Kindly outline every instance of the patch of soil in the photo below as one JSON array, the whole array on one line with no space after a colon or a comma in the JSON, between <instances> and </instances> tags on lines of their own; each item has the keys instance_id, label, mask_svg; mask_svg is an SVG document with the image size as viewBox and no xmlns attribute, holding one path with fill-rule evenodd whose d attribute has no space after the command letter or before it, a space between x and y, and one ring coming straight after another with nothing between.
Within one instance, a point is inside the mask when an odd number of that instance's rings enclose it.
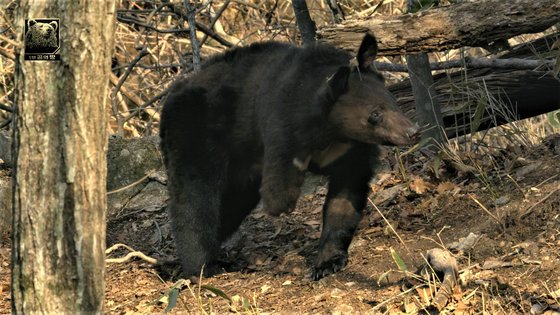
<instances>
[{"instance_id":1,"label":"patch of soil","mask_svg":"<svg viewBox=\"0 0 560 315\"><path fill-rule=\"evenodd\" d=\"M222 260L228 271L213 277L202 279L202 288L193 284L180 290L171 313L233 312L248 313L386 313L390 314L437 313L437 309L430 305L434 290L403 271L396 261L401 260L412 273L425 262L423 257L428 249L448 247L473 233L477 241L465 250L452 252L459 265L459 285L454 287L447 305L440 313L471 314L485 312L494 314L517 313L551 314L560 310L560 157L554 150L544 145L523 151L522 162L515 165L510 156L479 172L457 172L437 178L425 166L429 160L412 157L404 161L408 179L404 180L396 165L393 171L381 171L372 183L371 199L349 251L349 263L342 271L316 282L309 279L320 235L321 211L326 189L324 182L311 193L300 198L297 209L288 215L273 219L257 209L246 219L238 233L225 245ZM173 277L141 260L135 259L122 263L108 263L105 312L112 314L133 314L162 313L173 299ZM107 246L122 243L155 258L173 259L173 245L165 209L154 211L139 211L108 220ZM3 240L0 249L0 313L9 313L9 242ZM126 255L127 251L120 249L110 254L112 258Z\"/></svg>"}]
</instances>

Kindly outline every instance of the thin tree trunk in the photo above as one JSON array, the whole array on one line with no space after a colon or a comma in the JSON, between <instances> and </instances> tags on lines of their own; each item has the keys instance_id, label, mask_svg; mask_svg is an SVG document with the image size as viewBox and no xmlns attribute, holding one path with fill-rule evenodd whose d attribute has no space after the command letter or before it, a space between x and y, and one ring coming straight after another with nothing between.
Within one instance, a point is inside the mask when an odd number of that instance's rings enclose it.
<instances>
[{"instance_id":1,"label":"thin tree trunk","mask_svg":"<svg viewBox=\"0 0 560 315\"><path fill-rule=\"evenodd\" d=\"M428 56L426 53L406 55L407 64L409 69L410 80L415 101L416 115L416 120L419 125L423 127L422 139L431 139L438 143L443 143L445 138L443 131L444 127L441 113L441 109L438 100L436 91L434 87L434 83L430 68Z\"/></svg>"},{"instance_id":2,"label":"thin tree trunk","mask_svg":"<svg viewBox=\"0 0 560 315\"><path fill-rule=\"evenodd\" d=\"M185 0L186 15L189 27L190 33L190 38L192 50L193 60L193 68L196 73L200 70L201 64L200 48L198 40L196 36L196 24L195 20L196 10L196 0L192 7L189 0Z\"/></svg>"},{"instance_id":3,"label":"thin tree trunk","mask_svg":"<svg viewBox=\"0 0 560 315\"><path fill-rule=\"evenodd\" d=\"M416 107L416 115L417 121L423 128L422 135L422 139L430 139L438 143L443 143L445 138L443 131L444 127L441 113L441 109L437 99L437 95L433 85L434 83L430 67L428 53L418 53L416 54L410 54L406 55L406 59ZM408 12L414 12L422 9L415 0L408 0L407 3Z\"/></svg>"},{"instance_id":4,"label":"thin tree trunk","mask_svg":"<svg viewBox=\"0 0 560 315\"><path fill-rule=\"evenodd\" d=\"M107 91L114 37L115 1L42 1L20 0L16 20L20 41L23 42L24 19L30 17L51 17L60 19L61 61L25 61L21 50L16 55L16 115L14 129L14 169L13 198L12 311L17 314L34 313L63 314L101 313L104 290L104 268L106 197Z\"/></svg>"},{"instance_id":5,"label":"thin tree trunk","mask_svg":"<svg viewBox=\"0 0 560 315\"><path fill-rule=\"evenodd\" d=\"M292 0L292 5L295 15L297 23L304 45L308 45L315 42L316 32L316 26L314 22L311 18L309 12L306 2L306 0Z\"/></svg>"}]
</instances>

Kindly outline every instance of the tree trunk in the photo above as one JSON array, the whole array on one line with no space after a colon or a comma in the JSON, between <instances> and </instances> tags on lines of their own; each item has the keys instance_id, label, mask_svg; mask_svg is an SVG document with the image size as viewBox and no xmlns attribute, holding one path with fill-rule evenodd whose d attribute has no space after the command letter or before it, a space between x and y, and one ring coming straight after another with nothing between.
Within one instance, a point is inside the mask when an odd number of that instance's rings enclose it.
<instances>
[{"instance_id":1,"label":"tree trunk","mask_svg":"<svg viewBox=\"0 0 560 315\"><path fill-rule=\"evenodd\" d=\"M397 16L384 16L347 20L341 24L325 27L317 31L319 41L325 42L347 50L357 51L358 47L365 32L370 31L375 34L379 42L379 55L401 55L407 52L420 52L439 51L466 46L485 46L493 42L509 38L520 34L541 32L560 21L560 0L542 0L538 1L524 0L512 0L508 1L498 0L466 0L456 4L435 8L417 13Z\"/></svg>"},{"instance_id":2,"label":"tree trunk","mask_svg":"<svg viewBox=\"0 0 560 315\"><path fill-rule=\"evenodd\" d=\"M306 2L306 0L292 0L292 5L296 19L297 25L301 35L304 45L309 45L315 42L316 32L316 26L314 22L311 18L309 12Z\"/></svg>"},{"instance_id":3,"label":"tree trunk","mask_svg":"<svg viewBox=\"0 0 560 315\"><path fill-rule=\"evenodd\" d=\"M422 133L422 139L433 139L429 142L443 143L445 138L443 131L444 127L436 92L433 86L433 80L429 62L429 58L427 53L406 54L406 59L416 107L416 117L419 124L424 127ZM414 0L408 0L407 3L408 13L423 8L414 8L419 3Z\"/></svg>"},{"instance_id":4,"label":"tree trunk","mask_svg":"<svg viewBox=\"0 0 560 315\"><path fill-rule=\"evenodd\" d=\"M191 47L192 48L193 66L194 72L198 72L200 70L201 64L200 48L198 40L196 36L196 24L195 20L196 8L196 0L191 7L190 0L189 0L184 0L186 12L187 21L189 26Z\"/></svg>"},{"instance_id":5,"label":"tree trunk","mask_svg":"<svg viewBox=\"0 0 560 315\"><path fill-rule=\"evenodd\" d=\"M51 17L60 19L60 61L25 61L21 50L16 55L16 114L14 130L14 160L12 274L12 311L17 314L34 313L64 314L101 313L104 290L104 263L106 207L107 85L110 69L114 35L115 1L59 1L55 2L20 0L16 20L19 39L23 44L24 19L30 17Z\"/></svg>"}]
</instances>

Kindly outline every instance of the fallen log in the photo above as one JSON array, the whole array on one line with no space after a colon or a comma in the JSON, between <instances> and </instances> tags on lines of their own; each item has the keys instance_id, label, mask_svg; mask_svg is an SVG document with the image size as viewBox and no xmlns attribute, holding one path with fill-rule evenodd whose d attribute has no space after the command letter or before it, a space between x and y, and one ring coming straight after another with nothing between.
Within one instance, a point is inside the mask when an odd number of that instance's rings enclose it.
<instances>
[{"instance_id":1,"label":"fallen log","mask_svg":"<svg viewBox=\"0 0 560 315\"><path fill-rule=\"evenodd\" d=\"M434 85L442 111L443 120L448 138L470 133L472 127L476 127L477 131L521 119L532 117L552 111L560 109L560 79L556 77L545 67L531 70L523 69L494 69L490 63L488 68L478 68L438 74L434 76ZM531 58L541 58L545 56L550 56L550 48L560 37L560 33L556 33L525 43L517 45L497 59L506 61L512 58L516 60L537 61ZM415 119L415 105L409 80L407 79L388 88L395 95L400 106L410 118ZM482 106L487 106L481 114L479 121L475 122L476 109L482 110ZM492 108L498 103L498 108Z\"/></svg>"},{"instance_id":2,"label":"fallen log","mask_svg":"<svg viewBox=\"0 0 560 315\"><path fill-rule=\"evenodd\" d=\"M448 138L452 138L462 135L518 120L535 116L555 110L560 109L560 81L552 76L549 72L543 71L519 70L501 70L497 71L489 69L479 69L468 72L468 79L465 79L465 72L459 71L448 74L444 73L434 76L434 83L438 101L441 106L443 120ZM415 119L415 105L410 82L406 81L390 86L389 90L395 95L400 106L408 117ZM477 111L480 111L480 118L475 118ZM477 130L470 130L473 126Z\"/></svg>"},{"instance_id":3,"label":"fallen log","mask_svg":"<svg viewBox=\"0 0 560 315\"><path fill-rule=\"evenodd\" d=\"M379 55L401 55L407 52L419 52L440 51L467 46L486 46L494 42L522 34L542 32L560 21L560 0L542 0L538 1L522 0L505 1L501 0L466 0L456 4L434 8L416 13L394 16L382 16L354 19L349 20L337 25L324 27L318 30L317 35L319 41L325 42L346 50L356 51L364 33L370 31L374 33L378 39L379 49Z\"/></svg>"}]
</instances>

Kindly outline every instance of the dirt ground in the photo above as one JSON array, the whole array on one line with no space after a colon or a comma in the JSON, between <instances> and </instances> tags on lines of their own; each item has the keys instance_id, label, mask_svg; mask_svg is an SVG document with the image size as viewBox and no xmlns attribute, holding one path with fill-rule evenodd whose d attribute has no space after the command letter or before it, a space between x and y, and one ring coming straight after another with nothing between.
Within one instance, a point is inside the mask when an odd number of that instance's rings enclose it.
<instances>
[{"instance_id":1,"label":"dirt ground","mask_svg":"<svg viewBox=\"0 0 560 315\"><path fill-rule=\"evenodd\" d=\"M558 135L533 148L514 147L494 153L477 156L461 155L464 165L448 158L438 159L414 153L402 159L405 172L400 171L391 151L387 154L386 163L372 184L371 200L350 248L349 264L342 271L316 282L310 280L310 271L320 236L321 209L326 190L326 180L314 178L320 183L304 195L293 213L273 219L257 209L244 223L241 229L225 247L222 260L228 272L202 280L203 287L191 284L183 287L180 291L172 289L177 279L139 259L107 264L105 312L109 314L137 314L162 313L169 306L171 314L196 313L299 313L438 314L432 299L440 287L441 282L418 279L411 273L424 264L427 250L435 248L456 248L451 251L459 266L459 282L448 296L447 305L438 312L445 314L560 314L560 143ZM173 246L165 209L155 211L142 211L108 219L107 246L122 243L155 258L173 258ZM8 236L3 236L0 245L0 313L10 313L9 255L10 249ZM110 258L122 257L129 252L122 248L109 253Z\"/></svg>"}]
</instances>

